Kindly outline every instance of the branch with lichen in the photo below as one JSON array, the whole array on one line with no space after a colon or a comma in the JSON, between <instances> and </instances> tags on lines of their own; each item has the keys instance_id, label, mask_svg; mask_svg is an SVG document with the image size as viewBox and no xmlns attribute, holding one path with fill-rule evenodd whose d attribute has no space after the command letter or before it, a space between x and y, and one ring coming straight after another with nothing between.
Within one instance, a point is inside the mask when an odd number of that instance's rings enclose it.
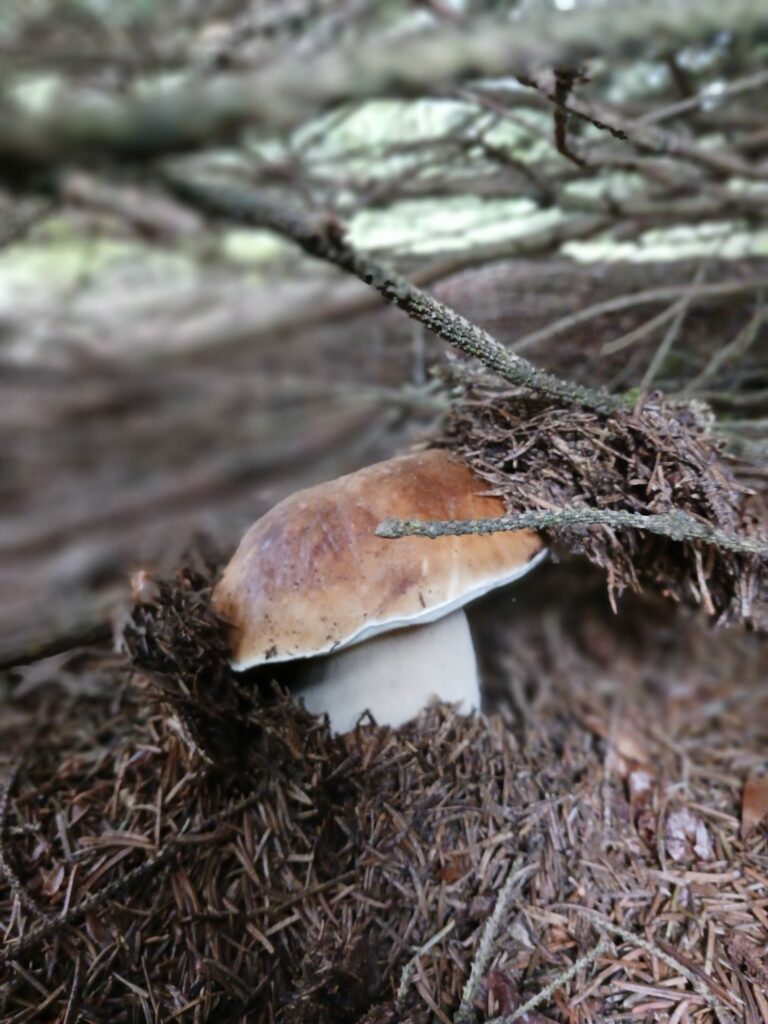
<instances>
[{"instance_id":1,"label":"branch with lichen","mask_svg":"<svg viewBox=\"0 0 768 1024\"><path fill-rule=\"evenodd\" d=\"M493 912L486 922L476 950L469 977L463 991L460 1006L454 1019L454 1024L471 1024L475 1020L474 1001L496 946L499 934L506 922L509 911L523 884L527 882L539 869L538 863L521 866L521 858L517 858L512 865L507 879L499 893Z\"/></svg>"},{"instance_id":2,"label":"branch with lichen","mask_svg":"<svg viewBox=\"0 0 768 1024\"><path fill-rule=\"evenodd\" d=\"M710 525L681 510L677 510L656 514L642 514L625 511L588 508L578 506L555 510L535 511L475 520L424 521L412 519L388 519L379 524L375 535L387 539L398 539L409 536L433 538L471 534L487 534L525 529L547 529L565 527L602 525L612 528L631 528L640 529L678 541L698 541L735 552L768 558L768 539L736 535Z\"/></svg>"},{"instance_id":3,"label":"branch with lichen","mask_svg":"<svg viewBox=\"0 0 768 1024\"><path fill-rule=\"evenodd\" d=\"M557 990L565 985L596 960L610 951L612 943L606 938L602 938L594 948L583 955L575 961L535 995L527 1000L509 1015L492 1019L488 1024L512 1024L521 1019L529 1019L527 1015L539 1006L548 1002Z\"/></svg>"},{"instance_id":4,"label":"branch with lichen","mask_svg":"<svg viewBox=\"0 0 768 1024\"><path fill-rule=\"evenodd\" d=\"M164 172L163 181L176 195L199 210L219 218L272 230L296 243L308 254L337 266L368 284L390 302L471 358L475 358L506 381L570 405L575 405L603 413L609 413L627 407L625 399L571 382L538 368L526 359L512 353L489 333L412 283L391 268L361 253L348 243L343 226L334 218L311 218L297 209L282 205L252 189L228 182L194 180L189 174L177 170Z\"/></svg>"},{"instance_id":5,"label":"branch with lichen","mask_svg":"<svg viewBox=\"0 0 768 1024\"><path fill-rule=\"evenodd\" d=\"M0 103L9 113L0 123L0 166L4 175L22 182L26 174L44 171L76 162L109 158L140 163L167 154L193 151L237 137L247 127L288 132L307 119L345 102L383 96L418 96L470 79L532 74L544 67L574 65L597 56L633 56L647 39L656 45L681 46L723 30L753 37L768 29L768 11L763 0L730 0L725 14L721 0L648 0L609 17L600 8L577 10L564 17L553 17L549 11L534 11L515 21L485 19L476 24L441 27L399 39L396 46L382 44L381 39L312 56L288 56L250 74L229 72L168 84L167 76L143 81L138 89L94 96L92 91L64 89L42 110L26 110L13 102L11 89L0 95Z\"/></svg>"},{"instance_id":6,"label":"branch with lichen","mask_svg":"<svg viewBox=\"0 0 768 1024\"><path fill-rule=\"evenodd\" d=\"M642 949L652 957L664 963L676 973L684 976L697 993L703 996L708 1005L715 1007L719 1006L727 1012L734 1007L733 1002L739 1007L744 1004L736 992L727 992L716 980L709 978L703 971L695 972L681 956L678 951L657 940L652 942L647 938L632 932L591 908L569 903L562 903L558 907L584 916L591 920L596 929L609 932L631 945ZM729 1014L727 1020L732 1020Z\"/></svg>"}]
</instances>

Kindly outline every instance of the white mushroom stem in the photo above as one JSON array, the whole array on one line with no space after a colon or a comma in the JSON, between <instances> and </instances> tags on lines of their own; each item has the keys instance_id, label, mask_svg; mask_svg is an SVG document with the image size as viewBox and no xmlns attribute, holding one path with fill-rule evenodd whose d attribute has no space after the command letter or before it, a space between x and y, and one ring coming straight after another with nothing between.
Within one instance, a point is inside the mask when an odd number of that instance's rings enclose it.
<instances>
[{"instance_id":1,"label":"white mushroom stem","mask_svg":"<svg viewBox=\"0 0 768 1024\"><path fill-rule=\"evenodd\" d=\"M327 712L333 732L342 733L353 729L364 712L369 710L378 724L396 727L413 718L434 699L459 705L459 710L464 714L480 707L480 688L476 658L469 626L462 608L436 621L423 625L390 631L318 659L305 670L298 686L293 688L294 697L303 699L308 710L316 714Z\"/></svg>"}]
</instances>

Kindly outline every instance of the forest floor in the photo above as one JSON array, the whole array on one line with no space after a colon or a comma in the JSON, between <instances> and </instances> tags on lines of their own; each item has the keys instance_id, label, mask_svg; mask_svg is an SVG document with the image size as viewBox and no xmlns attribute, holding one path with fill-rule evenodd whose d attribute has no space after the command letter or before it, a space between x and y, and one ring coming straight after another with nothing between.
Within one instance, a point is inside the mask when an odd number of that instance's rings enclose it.
<instances>
[{"instance_id":1,"label":"forest floor","mask_svg":"<svg viewBox=\"0 0 768 1024\"><path fill-rule=\"evenodd\" d=\"M109 307L40 310L6 329L24 350L37 338L41 356L9 366L0 383L1 496L6 514L0 534L0 993L0 1021L268 1021L272 1024L466 1024L501 1016L530 1022L660 1021L672 1024L768 1020L768 760L768 639L736 629L715 631L703 618L660 598L624 597L613 614L601 575L576 559L548 563L520 585L485 599L471 611L487 694L487 717L464 719L437 708L398 732L369 725L339 740L288 701L244 687L231 676L207 602L211 573L196 534L228 553L245 525L290 491L402 451L419 432L434 431L445 398L429 387L428 365L445 357L443 347L394 312L361 305L361 294L340 293L323 324L310 300L291 329L259 324L260 303L235 308L208 282L188 314L196 352L162 352L190 295L176 295L122 324L116 352L98 348ZM447 277L434 291L507 343L611 296L691 281L692 267L518 262ZM536 361L576 380L627 388L652 358L659 340L650 335L616 356L602 354L604 341L644 324L650 308L630 305L536 344ZM745 304L721 300L690 311L671 374L707 373L714 347L742 326ZM147 567L170 582L130 632L132 656L112 645L125 626L129 573ZM709 398L728 416L731 389L748 376L755 415L763 414L760 355L752 350L713 385ZM726 267L730 276L751 280L755 268L748 263ZM229 309L231 338L221 347L223 309Z\"/></svg>"},{"instance_id":2,"label":"forest floor","mask_svg":"<svg viewBox=\"0 0 768 1024\"><path fill-rule=\"evenodd\" d=\"M287 702L233 691L206 607L208 575L185 572L140 619L129 656L98 647L38 662L7 677L0 736L6 794L1 807L1 1020L178 1020L389 1022L515 1018L530 1022L647 1021L763 1021L768 1019L768 829L765 822L768 733L768 641L738 630L714 632L702 619L660 601L626 598L612 614L600 578L577 561L548 564L522 585L482 601L471 614L488 686L490 717L464 719L437 708L399 732L367 726L341 740Z\"/></svg>"}]
</instances>

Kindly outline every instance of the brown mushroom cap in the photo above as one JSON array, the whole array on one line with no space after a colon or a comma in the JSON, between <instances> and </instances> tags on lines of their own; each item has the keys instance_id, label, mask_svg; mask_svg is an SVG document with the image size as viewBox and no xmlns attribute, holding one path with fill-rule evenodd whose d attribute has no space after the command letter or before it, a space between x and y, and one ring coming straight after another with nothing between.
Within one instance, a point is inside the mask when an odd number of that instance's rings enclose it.
<instances>
[{"instance_id":1,"label":"brown mushroom cap","mask_svg":"<svg viewBox=\"0 0 768 1024\"><path fill-rule=\"evenodd\" d=\"M434 621L491 589L523 575L544 544L538 534L527 530L489 535L468 535L433 539L409 537L394 541L376 537L375 528L385 517L413 517L428 520L490 517L505 514L502 500L482 493L484 486L464 462L442 450L435 449L394 458L291 495L272 508L248 530L214 591L214 608L231 626L232 666L241 671L270 661L279 662L327 653L393 629Z\"/></svg>"}]
</instances>

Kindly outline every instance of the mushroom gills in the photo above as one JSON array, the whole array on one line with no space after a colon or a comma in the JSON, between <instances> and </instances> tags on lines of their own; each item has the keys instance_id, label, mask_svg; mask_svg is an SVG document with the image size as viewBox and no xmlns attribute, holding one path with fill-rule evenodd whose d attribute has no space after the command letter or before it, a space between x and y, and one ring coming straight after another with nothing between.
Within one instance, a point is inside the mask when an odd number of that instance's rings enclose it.
<instances>
[{"instance_id":1,"label":"mushroom gills","mask_svg":"<svg viewBox=\"0 0 768 1024\"><path fill-rule=\"evenodd\" d=\"M334 733L342 733L353 729L362 715L368 710L378 724L397 727L414 717L434 699L459 705L459 711L465 714L480 707L480 689L477 663L468 621L462 608L436 621L378 635L366 641L314 660L304 669L292 692L295 698L303 700L308 710L315 714L327 713Z\"/></svg>"}]
</instances>

